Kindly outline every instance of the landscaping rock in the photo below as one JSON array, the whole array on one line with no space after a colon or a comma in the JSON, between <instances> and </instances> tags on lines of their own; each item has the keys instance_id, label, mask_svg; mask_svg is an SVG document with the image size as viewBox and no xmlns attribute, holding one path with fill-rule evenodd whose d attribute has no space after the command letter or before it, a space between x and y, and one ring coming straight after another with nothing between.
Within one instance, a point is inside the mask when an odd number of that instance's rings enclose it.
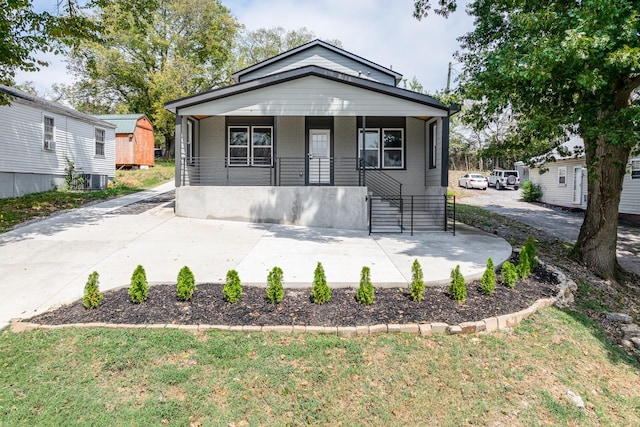
<instances>
[{"instance_id":1,"label":"landscaping rock","mask_svg":"<svg viewBox=\"0 0 640 427\"><path fill-rule=\"evenodd\" d=\"M630 315L623 313L606 313L605 315L606 319L613 321L613 322L629 324L633 323L633 319Z\"/></svg>"},{"instance_id":2,"label":"landscaping rock","mask_svg":"<svg viewBox=\"0 0 640 427\"><path fill-rule=\"evenodd\" d=\"M635 337L630 339L631 342L635 348L640 350L640 339L639 337Z\"/></svg>"},{"instance_id":3,"label":"landscaping rock","mask_svg":"<svg viewBox=\"0 0 640 427\"><path fill-rule=\"evenodd\" d=\"M570 402L574 404L577 408L584 410L585 406L584 402L581 397L573 392L572 390L568 389L567 394L568 399L569 398Z\"/></svg>"},{"instance_id":4,"label":"landscaping rock","mask_svg":"<svg viewBox=\"0 0 640 427\"><path fill-rule=\"evenodd\" d=\"M640 337L640 327L636 324L629 324L621 327L621 330L624 335L624 337L622 338L629 340L634 337Z\"/></svg>"}]
</instances>

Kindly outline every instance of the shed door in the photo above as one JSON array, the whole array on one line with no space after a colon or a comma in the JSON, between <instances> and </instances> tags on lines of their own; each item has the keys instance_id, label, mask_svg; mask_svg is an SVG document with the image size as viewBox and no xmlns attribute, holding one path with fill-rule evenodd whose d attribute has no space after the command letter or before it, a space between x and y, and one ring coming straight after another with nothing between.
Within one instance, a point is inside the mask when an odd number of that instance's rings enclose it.
<instances>
[{"instance_id":1,"label":"shed door","mask_svg":"<svg viewBox=\"0 0 640 427\"><path fill-rule=\"evenodd\" d=\"M326 129L311 129L309 133L308 169L309 185L315 185L330 184L331 180L330 138L330 130Z\"/></svg>"}]
</instances>

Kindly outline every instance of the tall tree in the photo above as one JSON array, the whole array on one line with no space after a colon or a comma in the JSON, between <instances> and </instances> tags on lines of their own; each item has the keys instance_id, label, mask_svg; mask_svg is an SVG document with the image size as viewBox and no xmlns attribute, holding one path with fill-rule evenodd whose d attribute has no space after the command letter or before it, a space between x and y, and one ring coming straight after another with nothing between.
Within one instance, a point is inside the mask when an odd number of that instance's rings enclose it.
<instances>
[{"instance_id":1,"label":"tall tree","mask_svg":"<svg viewBox=\"0 0 640 427\"><path fill-rule=\"evenodd\" d=\"M173 99L193 94L226 83L228 78L225 66L229 61L235 35L240 26L220 0L115 0L96 11L94 20L102 29L102 39L98 42L86 42L71 51L69 68L78 79L77 83L65 91L69 100L76 108L92 113L113 112L143 113L150 117L157 133L163 136L169 153L173 150L175 117L164 109L164 103Z\"/></svg>"},{"instance_id":2,"label":"tall tree","mask_svg":"<svg viewBox=\"0 0 640 427\"><path fill-rule=\"evenodd\" d=\"M487 116L510 108L516 118L522 138L534 141L548 141L547 150L563 142L569 133L576 133L584 140L588 177L589 196L586 213L575 248L576 252L587 266L603 277L614 278L618 270L616 255L618 212L623 179L629 156L638 144L640 132L640 12L635 0L552 0L545 2L533 0L474 0L468 6L469 13L475 17L475 29L461 38L463 51L459 56L465 67L461 80L462 95L467 98L485 101L477 104L478 113ZM428 0L415 2L418 11L429 12L419 6Z\"/></svg>"}]
</instances>

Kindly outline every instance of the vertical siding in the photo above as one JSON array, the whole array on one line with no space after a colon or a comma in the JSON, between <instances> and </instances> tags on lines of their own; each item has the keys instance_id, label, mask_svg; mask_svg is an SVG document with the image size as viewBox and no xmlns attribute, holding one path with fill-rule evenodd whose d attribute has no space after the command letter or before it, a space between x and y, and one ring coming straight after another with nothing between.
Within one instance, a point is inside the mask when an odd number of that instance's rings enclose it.
<instances>
[{"instance_id":1,"label":"vertical siding","mask_svg":"<svg viewBox=\"0 0 640 427\"><path fill-rule=\"evenodd\" d=\"M349 117L345 116L338 116L334 118L334 156L337 158L356 158L358 154L357 151L357 136L356 117L354 116Z\"/></svg>"},{"instance_id":2,"label":"vertical siding","mask_svg":"<svg viewBox=\"0 0 640 427\"><path fill-rule=\"evenodd\" d=\"M154 149L155 141L153 129L151 124L145 116L137 121L136 127L134 132L133 145L133 163L131 164L154 166Z\"/></svg>"},{"instance_id":3,"label":"vertical siding","mask_svg":"<svg viewBox=\"0 0 640 427\"><path fill-rule=\"evenodd\" d=\"M283 158L287 157L302 158L306 157L305 148L305 119L301 116L280 116L276 118L276 135L277 157Z\"/></svg>"},{"instance_id":4,"label":"vertical siding","mask_svg":"<svg viewBox=\"0 0 640 427\"><path fill-rule=\"evenodd\" d=\"M134 159L134 141L129 141L128 134L116 134L116 166L127 165L133 165L135 160Z\"/></svg>"}]
</instances>

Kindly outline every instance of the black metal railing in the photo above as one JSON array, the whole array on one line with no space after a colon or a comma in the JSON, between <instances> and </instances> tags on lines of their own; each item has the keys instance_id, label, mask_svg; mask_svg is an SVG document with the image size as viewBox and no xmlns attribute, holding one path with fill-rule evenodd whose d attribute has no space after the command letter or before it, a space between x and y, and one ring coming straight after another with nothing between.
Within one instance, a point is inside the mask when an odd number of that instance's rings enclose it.
<instances>
[{"instance_id":1,"label":"black metal railing","mask_svg":"<svg viewBox=\"0 0 640 427\"><path fill-rule=\"evenodd\" d=\"M405 196L401 197L387 196L374 196L369 197L369 233L399 233L410 232L412 236L415 231L439 231L452 232L455 236L455 197L446 195L422 196Z\"/></svg>"},{"instance_id":2,"label":"black metal railing","mask_svg":"<svg viewBox=\"0 0 640 427\"><path fill-rule=\"evenodd\" d=\"M321 186L325 185L336 186L363 186L362 174L358 167L358 162L356 158L301 158L284 157L276 159L276 185L281 186Z\"/></svg>"}]
</instances>

